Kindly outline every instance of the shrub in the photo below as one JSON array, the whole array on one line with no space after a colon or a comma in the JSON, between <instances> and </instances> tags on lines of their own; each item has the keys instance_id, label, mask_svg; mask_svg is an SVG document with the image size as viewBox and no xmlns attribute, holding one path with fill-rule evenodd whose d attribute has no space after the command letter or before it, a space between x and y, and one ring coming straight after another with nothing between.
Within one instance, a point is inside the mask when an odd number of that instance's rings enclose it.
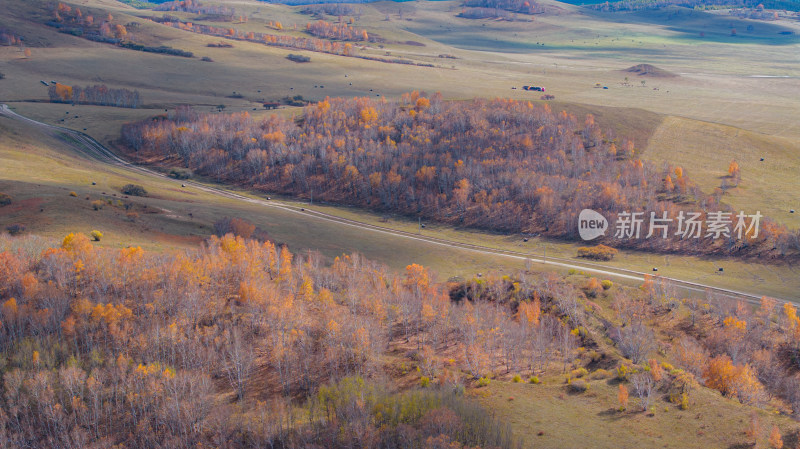
<instances>
[{"instance_id":1,"label":"shrub","mask_svg":"<svg viewBox=\"0 0 800 449\"><path fill-rule=\"evenodd\" d=\"M96 201L92 201L91 204L94 210L96 211L102 209L105 204L104 201L100 200L94 200Z\"/></svg>"},{"instance_id":2,"label":"shrub","mask_svg":"<svg viewBox=\"0 0 800 449\"><path fill-rule=\"evenodd\" d=\"M611 247L604 245L600 244L593 247L578 247L578 257L587 258L597 260L610 261L619 251Z\"/></svg>"},{"instance_id":3,"label":"shrub","mask_svg":"<svg viewBox=\"0 0 800 449\"><path fill-rule=\"evenodd\" d=\"M310 62L311 58L307 56L298 54L288 54L286 58L294 62L303 63Z\"/></svg>"},{"instance_id":4,"label":"shrub","mask_svg":"<svg viewBox=\"0 0 800 449\"><path fill-rule=\"evenodd\" d=\"M589 378L593 380L606 379L612 377L613 375L610 371L603 369L598 369L590 374Z\"/></svg>"},{"instance_id":5,"label":"shrub","mask_svg":"<svg viewBox=\"0 0 800 449\"><path fill-rule=\"evenodd\" d=\"M12 198L10 195L0 192L0 207L8 205L12 203Z\"/></svg>"},{"instance_id":6,"label":"shrub","mask_svg":"<svg viewBox=\"0 0 800 449\"><path fill-rule=\"evenodd\" d=\"M205 56L201 58L201 61L206 62L214 62L212 58Z\"/></svg>"},{"instance_id":7,"label":"shrub","mask_svg":"<svg viewBox=\"0 0 800 449\"><path fill-rule=\"evenodd\" d=\"M169 175L170 177L176 179L183 180L191 178L192 174L192 170L185 168L171 168Z\"/></svg>"},{"instance_id":8,"label":"shrub","mask_svg":"<svg viewBox=\"0 0 800 449\"><path fill-rule=\"evenodd\" d=\"M584 377L584 376L588 375L588 371L585 367L581 367L571 371L571 377L580 378Z\"/></svg>"},{"instance_id":9,"label":"shrub","mask_svg":"<svg viewBox=\"0 0 800 449\"><path fill-rule=\"evenodd\" d=\"M100 231L96 230L92 230L90 234L90 235L94 241L99 241L102 239L103 235Z\"/></svg>"},{"instance_id":10,"label":"shrub","mask_svg":"<svg viewBox=\"0 0 800 449\"><path fill-rule=\"evenodd\" d=\"M25 226L21 224L13 224L6 227L6 230L11 236L20 234L26 230Z\"/></svg>"},{"instance_id":11,"label":"shrub","mask_svg":"<svg viewBox=\"0 0 800 449\"><path fill-rule=\"evenodd\" d=\"M629 380L629 376L636 371L629 368L625 365L619 365L616 371L617 373L617 378L621 381L625 381Z\"/></svg>"},{"instance_id":12,"label":"shrub","mask_svg":"<svg viewBox=\"0 0 800 449\"><path fill-rule=\"evenodd\" d=\"M688 394L686 393L681 394L680 407L683 411L689 408L689 403Z\"/></svg>"},{"instance_id":13,"label":"shrub","mask_svg":"<svg viewBox=\"0 0 800 449\"><path fill-rule=\"evenodd\" d=\"M429 387L431 382L429 377L423 376L422 376L420 380L420 383L421 387L425 388Z\"/></svg>"},{"instance_id":14,"label":"shrub","mask_svg":"<svg viewBox=\"0 0 800 449\"><path fill-rule=\"evenodd\" d=\"M608 290L612 288L613 284L613 282L609 280L603 280L602 282L601 280L601 285L604 290Z\"/></svg>"},{"instance_id":15,"label":"shrub","mask_svg":"<svg viewBox=\"0 0 800 449\"><path fill-rule=\"evenodd\" d=\"M226 217L214 223L215 233L221 237L229 233L246 239L251 237L256 230L256 225L244 219Z\"/></svg>"},{"instance_id":16,"label":"shrub","mask_svg":"<svg viewBox=\"0 0 800 449\"><path fill-rule=\"evenodd\" d=\"M139 218L139 214L136 212L131 211L131 212L126 213L126 217L131 221L134 222Z\"/></svg>"},{"instance_id":17,"label":"shrub","mask_svg":"<svg viewBox=\"0 0 800 449\"><path fill-rule=\"evenodd\" d=\"M522 380L521 376L517 374L512 378L512 382L514 383L518 383L522 382Z\"/></svg>"},{"instance_id":18,"label":"shrub","mask_svg":"<svg viewBox=\"0 0 800 449\"><path fill-rule=\"evenodd\" d=\"M477 383L477 387L484 387L489 385L490 383L490 379L487 377L480 377Z\"/></svg>"},{"instance_id":19,"label":"shrub","mask_svg":"<svg viewBox=\"0 0 800 449\"><path fill-rule=\"evenodd\" d=\"M541 383L540 378L539 380L538 376L533 376L529 378L529 383L533 384L537 384Z\"/></svg>"},{"instance_id":20,"label":"shrub","mask_svg":"<svg viewBox=\"0 0 800 449\"><path fill-rule=\"evenodd\" d=\"M72 191L68 194L72 197L77 197L77 193L74 191Z\"/></svg>"},{"instance_id":21,"label":"shrub","mask_svg":"<svg viewBox=\"0 0 800 449\"><path fill-rule=\"evenodd\" d=\"M134 196L140 196L142 197L147 196L147 191L140 185L132 184L128 184L123 186L121 190L123 194Z\"/></svg>"},{"instance_id":22,"label":"shrub","mask_svg":"<svg viewBox=\"0 0 800 449\"><path fill-rule=\"evenodd\" d=\"M595 298L603 289L601 284L599 280L593 277L589 279L589 280L584 288L585 294L586 292L587 297L591 298Z\"/></svg>"},{"instance_id":23,"label":"shrub","mask_svg":"<svg viewBox=\"0 0 800 449\"><path fill-rule=\"evenodd\" d=\"M581 393L585 392L589 389L589 385L585 381L581 380L576 380L571 382L570 382L568 386L568 390L573 393Z\"/></svg>"}]
</instances>

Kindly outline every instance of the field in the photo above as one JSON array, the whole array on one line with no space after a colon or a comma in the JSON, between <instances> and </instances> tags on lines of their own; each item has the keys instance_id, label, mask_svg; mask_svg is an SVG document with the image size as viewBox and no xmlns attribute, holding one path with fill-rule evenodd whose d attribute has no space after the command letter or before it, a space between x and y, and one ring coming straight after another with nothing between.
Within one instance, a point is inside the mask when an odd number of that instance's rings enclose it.
<instances>
[{"instance_id":1,"label":"field","mask_svg":"<svg viewBox=\"0 0 800 449\"><path fill-rule=\"evenodd\" d=\"M607 449L622 447L704 448L709 447L729 448L744 447L745 433L751 417L739 404L721 397L714 391L699 391L688 411L658 398L651 413L634 409L623 413L618 412L617 383L609 380L590 381L588 393L573 395L567 392L563 380L553 379L538 385L507 382L494 382L484 389L476 390L475 396L493 408L498 417L511 423L513 430L527 436L528 447L588 447ZM779 422L787 429L793 428L789 419ZM570 428L569 432L559 431L563 428Z\"/></svg>"},{"instance_id":2,"label":"field","mask_svg":"<svg viewBox=\"0 0 800 449\"><path fill-rule=\"evenodd\" d=\"M632 391L629 410L619 412L617 365L631 365L613 340L612 329L622 321L619 303L647 296L641 275L653 273L701 285L745 293L751 305L735 307L720 291L681 287L674 296L695 298L664 305L675 298L654 299L645 315L657 344L649 353L661 362L674 361L678 344L688 335L705 345L705 358L727 353L729 315L747 317L748 361L755 366L767 356L785 377L797 376L796 341L782 335L793 323L787 308L763 316L751 306L763 295L800 304L800 268L797 264L622 250L612 261L594 263L577 257L578 242L460 228L314 200L226 185L196 175L186 182L163 176L175 160L155 160L144 169L123 165L106 155L87 154L88 146L73 134L41 125L50 124L87 134L123 158L122 125L168 113L186 104L203 113L245 112L262 119L274 114L301 119L303 108L284 105L270 112L262 104L300 95L310 103L337 96L393 99L415 90L459 101L476 97L526 99L574 114L579 124L590 113L611 138L631 138L638 156L659 166L678 166L708 194L723 183L732 159L740 165L742 182L725 190L721 202L748 213L758 211L791 230L800 230L800 22L786 18L769 22L735 18L722 11L707 12L674 7L631 13L602 13L578 6L598 0L540 1L548 12L512 21L460 19L461 1L380 2L354 5L353 25L382 40L355 44L357 55L435 65L423 67L277 47L179 30L149 20L167 13L134 8L115 0L61 0L99 18L111 13L137 43L192 51L190 58L130 50L61 33L43 23L53 19L49 0L4 0L0 28L24 37L24 46L0 46L0 104L40 124L0 113L0 192L12 196L12 204L0 207L0 232L17 223L57 247L67 233L102 231L99 247L115 249L142 246L153 259L177 252L189 254L215 233L214 225L225 217L242 218L260 227L275 243L285 243L298 259L309 252L320 252L326 264L344 254L358 253L401 274L413 262L430 268L435 279L450 288L464 282L499 298L520 288L515 275L548 290L552 286L542 273L555 272L565 285L541 312L554 315L568 292L579 296L575 323L569 312L556 317L583 344L563 366L610 370L590 379L586 393L571 393L560 370L548 369L540 384L510 381L513 374L490 365L477 376L466 368L461 352L474 349L453 337L463 330L447 313L443 347L435 348L441 384L448 369L466 380L465 396L482 404L527 447L594 447L753 448L745 432L754 415L764 424L759 447L766 447L767 432L776 424L788 449L800 443L788 399L773 394L756 408L703 386L693 387L687 411L670 402L666 390L655 393L649 412L638 411ZM388 330L400 329L408 279L393 284L376 273L365 274L354 267L349 279L364 275L361 286L371 284L382 293L354 291L325 300L321 280L310 289L314 299L294 322L278 308L247 310L245 282L219 286L202 324L233 329L250 318L279 316L292 335L312 317L314 338L336 334L338 323L326 315L335 309L340 324L351 325L369 313L386 339L371 342L387 346L374 354L377 377L403 390L423 384L426 330L408 340ZM317 19L301 12L305 8L248 0L206 0L201 3L237 8L234 19L227 22L190 13L169 12L186 22L303 38L306 24ZM255 387L240 407L218 369L209 403L253 420L274 387L269 359L276 340L263 344L263 333L248 342L259 343ZM45 81L77 86L100 84L139 91L144 103L139 109L49 103ZM2 338L14 323L6 318L16 303L2 302L0 312L0 385L7 385L6 368L57 371L56 349L42 349L43 365L31 341L4 346ZM187 335L198 331L189 311L174 320L164 305L163 323L151 321L137 308L135 318L150 327L139 338L172 348L160 334L177 323ZM269 278L270 296L299 299L306 280L319 275L310 264L296 264L297 279ZM662 75L641 75L626 70L639 64L654 64ZM289 399L304 422L306 390ZM593 278L614 280L611 286L589 296ZM417 305L439 297L456 310L446 295L430 288ZM88 371L100 367L93 352L77 362ZM123 195L125 184L143 185L147 196ZM479 340L503 330L477 316L484 328ZM522 89L524 85L544 85L552 100ZM522 312L508 308L508 323L522 322ZM298 64L285 56L300 52L312 61ZM51 334L57 339L68 329L56 321ZM771 394L797 384L769 383ZM374 304L392 297L386 316ZM478 376L492 377L491 383L478 388ZM587 356L592 350L603 354L600 363ZM342 312L360 294L355 311ZM233 44L230 48L208 47L221 41ZM254 280L263 275L238 267ZM496 280L506 289L486 286ZM202 292L201 281L188 287ZM153 286L152 298L164 294ZM647 359L639 367L649 373Z\"/></svg>"},{"instance_id":3,"label":"field","mask_svg":"<svg viewBox=\"0 0 800 449\"><path fill-rule=\"evenodd\" d=\"M760 210L788 227L797 229L800 217L787 213L795 204L796 139L800 133L791 117L800 111L797 99L784 93L798 88L798 65L790 56L797 46L793 39L773 32L778 29L791 29L792 23L754 23L752 32L745 31L738 42L706 42L691 34L700 29L722 34L726 25L719 16L699 12L611 15L589 12L561 3L552 3L559 13L537 17L534 23L479 21L456 18L454 4L446 2L359 5L360 15L356 25L381 35L388 43L363 49L365 55L389 53L422 62L432 62L441 68L425 68L376 62L311 52L312 63L299 65L284 58L291 51L235 40L233 48L206 48L221 39L164 27L142 18L150 14L112 1L90 3L141 25L137 33L143 42L163 44L212 57L215 62L134 52L65 35L26 19L47 15L40 2L12 3L9 15L1 20L2 25L31 36L32 58L24 58L16 47L2 47L0 96L18 112L30 118L85 131L107 145L116 145L121 124L154 115L177 104L192 104L201 111L215 111L218 104L225 104L225 111L247 111L256 116L267 116L259 102L297 94L314 101L328 95L383 95L392 97L411 90L440 91L448 98L472 97L478 84L482 96L532 97L518 87L534 80L557 97L553 107L565 109L577 115L594 114L600 124L634 140L641 156L656 162L679 165L706 190L714 190L732 158L742 165L742 183L726 193L724 200L736 208ZM625 254L612 264L644 271L657 265L663 274L741 290L790 298L796 291L794 268L670 256ZM140 90L146 107L134 110L92 106L42 104L47 90L37 81L56 79L63 83L82 85L98 82ZM239 1L234 5L250 19L237 29L281 33L264 26L267 21L281 20L287 33L311 19L297 8ZM326 249L328 254L357 249L370 255L395 254L381 238L372 246L350 243L332 249L325 232L308 232L302 240L286 234L274 223L257 221L279 240L297 242L300 247ZM520 249L519 238L428 227L426 232L458 241L489 243L498 247ZM201 220L201 211L193 214L200 225L156 226L156 230L195 241L210 232L211 219ZM680 76L668 78L644 77L622 71L637 62L657 62L657 66ZM443 275L463 275L475 270L459 270L448 256L432 256ZM326 211L367 222L379 220L364 212L326 207ZM551 254L573 259L575 245L550 241ZM387 226L411 230L416 224L394 216ZM494 41L474 43L476 26ZM41 229L54 236L70 226L54 229L40 222ZM299 115L298 108L285 108L279 114ZM69 211L53 223L71 223ZM457 59L438 59L439 54L453 54ZM724 264L726 276L712 274ZM783 78L757 78L753 75L787 76ZM425 46L398 44L406 41L419 42ZM74 222L87 227L84 217ZM191 76L201 70L204 77Z\"/></svg>"}]
</instances>

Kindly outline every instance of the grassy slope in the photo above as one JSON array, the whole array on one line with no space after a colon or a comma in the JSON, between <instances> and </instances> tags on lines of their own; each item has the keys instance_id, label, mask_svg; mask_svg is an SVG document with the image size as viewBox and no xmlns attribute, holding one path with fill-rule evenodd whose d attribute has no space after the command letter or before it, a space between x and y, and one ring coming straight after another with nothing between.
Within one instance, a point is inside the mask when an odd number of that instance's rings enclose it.
<instances>
[{"instance_id":1,"label":"grassy slope","mask_svg":"<svg viewBox=\"0 0 800 449\"><path fill-rule=\"evenodd\" d=\"M736 401L721 397L717 392L703 388L695 390L691 396L690 409L683 410L658 395L653 400L654 416L650 417L636 408L637 399L631 394L628 412L618 413L617 386L615 381L603 380L589 381L589 392L579 395L568 394L564 384L554 380L537 385L494 380L488 387L476 390L475 395L494 410L500 418L509 422L515 434L524 435L527 447L546 448L586 448L609 449L641 447L685 449L749 447L744 431L749 427L751 408L743 406ZM777 424L784 435L784 440L789 439L789 433L795 431L796 423L787 417L780 417L760 411L761 423ZM758 439L762 445L766 443L766 433Z\"/></svg>"},{"instance_id":2,"label":"grassy slope","mask_svg":"<svg viewBox=\"0 0 800 449\"><path fill-rule=\"evenodd\" d=\"M687 175L697 182L705 192L709 192L720 186L723 176L727 175L728 163L735 159L740 167L742 180L737 188L729 189L724 198L725 202L738 209L744 209L751 213L757 210L792 229L800 228L800 215L790 213L790 209L797 209L800 205L797 194L798 178L800 171L800 141L759 134L728 126L689 120L677 117L668 117L658 128L652 137L643 157L659 164L668 163L685 167Z\"/></svg>"}]
</instances>

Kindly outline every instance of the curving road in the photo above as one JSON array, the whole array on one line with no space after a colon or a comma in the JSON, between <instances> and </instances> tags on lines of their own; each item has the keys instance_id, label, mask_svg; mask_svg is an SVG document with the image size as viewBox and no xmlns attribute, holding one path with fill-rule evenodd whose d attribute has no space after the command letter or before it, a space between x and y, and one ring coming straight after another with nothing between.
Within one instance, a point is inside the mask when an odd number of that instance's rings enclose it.
<instances>
[{"instance_id":1,"label":"curving road","mask_svg":"<svg viewBox=\"0 0 800 449\"><path fill-rule=\"evenodd\" d=\"M588 262L577 263L570 259L554 257L542 258L538 256L516 251L498 249L421 235L362 222L286 204L279 201L248 197L220 187L214 187L188 180L177 181L161 173L131 163L121 158L91 137L81 132L37 121L11 111L7 104L2 104L0 108L0 115L25 122L40 128L45 132L58 138L81 153L98 161L121 167L150 176L156 176L180 184L184 184L211 194L272 208L281 209L299 215L361 229L452 248L466 250L487 255L500 256L508 258L574 269L605 276L643 282L647 273ZM710 292L733 299L742 299L757 304L762 296L663 276L679 288L691 292ZM790 302L784 299L779 299L785 302Z\"/></svg>"}]
</instances>

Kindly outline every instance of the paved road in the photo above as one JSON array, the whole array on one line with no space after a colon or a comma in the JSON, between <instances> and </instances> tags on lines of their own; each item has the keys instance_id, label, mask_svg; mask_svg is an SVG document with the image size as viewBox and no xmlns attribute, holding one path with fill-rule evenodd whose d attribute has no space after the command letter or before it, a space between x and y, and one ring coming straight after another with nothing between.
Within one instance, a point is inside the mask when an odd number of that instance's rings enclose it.
<instances>
[{"instance_id":1,"label":"paved road","mask_svg":"<svg viewBox=\"0 0 800 449\"><path fill-rule=\"evenodd\" d=\"M145 175L158 177L220 196L272 208L281 209L298 215L361 229L452 248L466 250L486 255L499 256L513 259L574 269L608 277L643 282L647 273L588 262L577 263L570 259L554 257L545 257L509 250L505 250L454 241L402 231L349 219L283 203L279 201L248 197L220 187L211 186L187 180L177 181L165 175L141 166L135 165L123 159L86 134L73 130L36 121L12 112L4 103L0 108L0 115L29 123L58 138L81 153L98 161L125 168ZM684 280L664 277L672 282L676 287L685 291L695 293L709 292L733 299L742 299L757 304L761 296Z\"/></svg>"}]
</instances>

